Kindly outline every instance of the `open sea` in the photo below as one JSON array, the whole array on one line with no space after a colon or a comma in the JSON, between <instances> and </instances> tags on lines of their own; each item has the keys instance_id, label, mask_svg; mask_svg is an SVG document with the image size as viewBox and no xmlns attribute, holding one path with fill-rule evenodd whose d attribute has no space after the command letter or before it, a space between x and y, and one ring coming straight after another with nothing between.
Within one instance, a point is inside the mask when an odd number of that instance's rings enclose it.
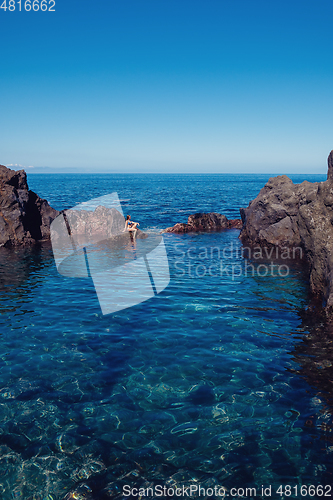
<instances>
[{"instance_id":1,"label":"open sea","mask_svg":"<svg viewBox=\"0 0 333 500\"><path fill-rule=\"evenodd\" d=\"M164 235L170 270L170 283L160 294L131 308L103 316L91 278L66 278L57 273L50 243L30 248L0 249L0 500L104 500L112 498L188 498L187 494L202 498L298 498L333 498L333 348L332 339L326 339L319 325L307 325L302 313L308 304L308 283L303 270L295 260L274 274L261 272L258 262L252 262L251 272L245 273L249 261L242 255L239 231L233 230L206 234ZM155 234L177 222L187 222L188 215L197 212L219 212L230 218L239 218L239 209L253 200L271 175L208 175L35 174L28 177L29 187L59 210L117 191L125 216L128 212L144 231ZM326 180L324 175L290 175L294 182Z\"/></svg>"}]
</instances>

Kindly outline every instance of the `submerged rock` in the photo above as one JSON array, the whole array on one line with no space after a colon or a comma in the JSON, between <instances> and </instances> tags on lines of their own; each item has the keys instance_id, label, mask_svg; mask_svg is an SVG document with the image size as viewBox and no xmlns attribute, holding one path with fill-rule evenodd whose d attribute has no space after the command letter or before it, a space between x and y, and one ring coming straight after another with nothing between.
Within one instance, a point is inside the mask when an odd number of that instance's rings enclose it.
<instances>
[{"instance_id":1,"label":"submerged rock","mask_svg":"<svg viewBox=\"0 0 333 500\"><path fill-rule=\"evenodd\" d=\"M304 258L309 265L310 277L310 288L313 298L317 304L324 307L326 313L331 316L333 312L333 150L328 157L328 173L326 181L312 183L305 181L300 184L295 184L285 175L271 178L245 210L241 208L241 214L244 226L240 234L240 238L244 244L251 246L288 248L293 250L292 255Z\"/></svg>"},{"instance_id":2,"label":"submerged rock","mask_svg":"<svg viewBox=\"0 0 333 500\"><path fill-rule=\"evenodd\" d=\"M179 233L198 232L215 231L234 228L241 229L242 225L242 221L239 219L228 220L226 216L218 213L197 213L189 216L187 224L183 223L178 223L172 227L167 228L161 232L164 233Z\"/></svg>"},{"instance_id":3,"label":"submerged rock","mask_svg":"<svg viewBox=\"0 0 333 500\"><path fill-rule=\"evenodd\" d=\"M27 178L24 170L16 171L10 169L0 164L0 246L15 246L33 243L37 241L48 240L50 237L50 225L59 212L52 208L46 200L42 199L35 193L28 188Z\"/></svg>"}]
</instances>

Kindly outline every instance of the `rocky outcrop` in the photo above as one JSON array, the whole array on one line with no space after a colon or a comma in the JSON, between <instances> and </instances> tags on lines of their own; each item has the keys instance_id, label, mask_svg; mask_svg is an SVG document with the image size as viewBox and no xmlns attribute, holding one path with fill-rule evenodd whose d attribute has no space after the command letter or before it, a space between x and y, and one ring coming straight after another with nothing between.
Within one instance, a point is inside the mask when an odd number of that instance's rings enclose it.
<instances>
[{"instance_id":1,"label":"rocky outcrop","mask_svg":"<svg viewBox=\"0 0 333 500\"><path fill-rule=\"evenodd\" d=\"M121 212L114 208L99 205L93 210L68 209L61 212L51 225L51 239L53 254L58 272L64 276L71 277L84 277L100 275L103 269L104 273L114 268L119 268L131 260L135 260L154 249L162 241L162 236L148 235L142 231L137 230L136 234L125 229L125 219ZM137 240L150 240L142 243L137 246ZM110 310L110 306L104 306L103 310ZM112 288L114 294L116 288ZM88 273L87 261L89 268Z\"/></svg>"},{"instance_id":2,"label":"rocky outcrop","mask_svg":"<svg viewBox=\"0 0 333 500\"><path fill-rule=\"evenodd\" d=\"M333 179L333 150L332 150L329 155L328 160L328 173L327 178L329 179Z\"/></svg>"},{"instance_id":3,"label":"rocky outcrop","mask_svg":"<svg viewBox=\"0 0 333 500\"><path fill-rule=\"evenodd\" d=\"M294 184L286 175L271 178L259 193L256 199L252 201L246 209L241 209L241 214L244 226L239 236L243 243L250 246L289 248L297 249L289 254L298 257L303 256L309 265L310 277L310 288L314 299L324 307L325 312L329 315L333 315L333 152L331 152L328 159L328 177L326 182L312 183L305 181L300 184Z\"/></svg>"},{"instance_id":4,"label":"rocky outcrop","mask_svg":"<svg viewBox=\"0 0 333 500\"><path fill-rule=\"evenodd\" d=\"M28 188L27 179L26 174L24 170L16 171L10 169L0 164L0 246L13 246L29 244L39 241L50 239L50 225L53 219L57 216L59 212L53 209L46 200L42 199Z\"/></svg>"},{"instance_id":5,"label":"rocky outcrop","mask_svg":"<svg viewBox=\"0 0 333 500\"><path fill-rule=\"evenodd\" d=\"M110 240L111 246L117 242L125 244L134 238L144 239L148 237L146 233L137 229L136 234L129 231L125 231L125 220L123 215L115 208L109 208L101 205L96 207L94 211L86 210L69 209L61 212L51 225L51 236L53 248L58 247L65 247L69 246L71 250Z\"/></svg>"},{"instance_id":6,"label":"rocky outcrop","mask_svg":"<svg viewBox=\"0 0 333 500\"><path fill-rule=\"evenodd\" d=\"M241 229L242 225L242 221L239 219L228 220L226 216L218 213L197 213L189 216L187 224L183 223L179 223L162 231L164 233L179 233L198 232L217 231L227 229L233 229L231 228Z\"/></svg>"}]
</instances>

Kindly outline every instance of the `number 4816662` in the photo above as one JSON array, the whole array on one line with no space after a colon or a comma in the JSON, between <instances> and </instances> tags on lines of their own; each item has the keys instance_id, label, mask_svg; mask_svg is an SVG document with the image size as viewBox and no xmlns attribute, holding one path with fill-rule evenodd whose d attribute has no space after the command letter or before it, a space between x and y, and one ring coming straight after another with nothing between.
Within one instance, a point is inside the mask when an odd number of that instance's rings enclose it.
<instances>
[{"instance_id":1,"label":"number 4816662","mask_svg":"<svg viewBox=\"0 0 333 500\"><path fill-rule=\"evenodd\" d=\"M23 11L44 11L42 12L48 11L55 12L55 0L3 0L2 5L1 3L0 9L3 9L5 11L16 11L14 10Z\"/></svg>"}]
</instances>

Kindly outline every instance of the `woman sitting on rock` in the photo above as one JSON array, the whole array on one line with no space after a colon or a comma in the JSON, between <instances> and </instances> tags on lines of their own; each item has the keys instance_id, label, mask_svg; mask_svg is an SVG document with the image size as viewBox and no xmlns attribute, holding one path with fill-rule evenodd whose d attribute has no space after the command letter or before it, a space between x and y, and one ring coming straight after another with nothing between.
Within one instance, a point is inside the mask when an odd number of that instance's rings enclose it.
<instances>
[{"instance_id":1,"label":"woman sitting on rock","mask_svg":"<svg viewBox=\"0 0 333 500\"><path fill-rule=\"evenodd\" d=\"M124 232L125 231L129 231L134 237L136 236L137 228L137 227L139 224L138 222L134 222L130 220L132 216L128 215L127 215Z\"/></svg>"}]
</instances>

